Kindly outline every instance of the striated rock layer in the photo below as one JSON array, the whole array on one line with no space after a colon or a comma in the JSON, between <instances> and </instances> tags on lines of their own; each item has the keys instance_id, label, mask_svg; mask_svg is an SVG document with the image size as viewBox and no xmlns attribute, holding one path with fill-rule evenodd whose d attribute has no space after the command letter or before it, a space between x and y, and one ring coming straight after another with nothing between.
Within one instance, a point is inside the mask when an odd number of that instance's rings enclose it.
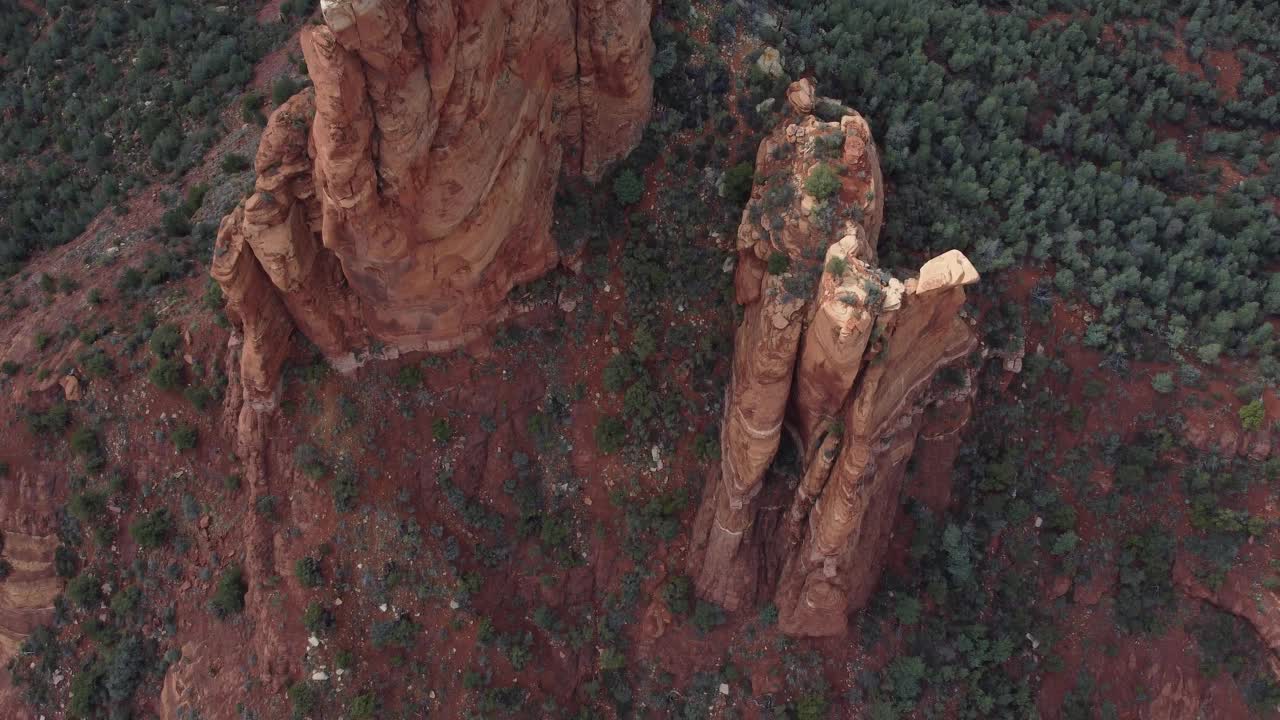
<instances>
[{"instance_id":1,"label":"striated rock layer","mask_svg":"<svg viewBox=\"0 0 1280 720\"><path fill-rule=\"evenodd\" d=\"M19 532L7 531L0 534L0 561L8 564L10 574L0 584L0 667L6 666L11 659L17 656L24 640L39 627L52 621L55 614L54 601L62 592L63 582L54 569L54 555L59 542L57 535L32 535Z\"/></svg>"},{"instance_id":2,"label":"striated rock layer","mask_svg":"<svg viewBox=\"0 0 1280 720\"><path fill-rule=\"evenodd\" d=\"M256 192L224 220L219 231L213 270L243 339L242 370L247 396L255 403L268 405L287 349L285 339L295 325L339 368L355 365L363 352L453 348L504 316L507 291L548 271L559 259L549 231L553 194L562 169L594 178L638 141L649 114L652 90L651 0L323 0L324 24L305 27L300 40L313 86L273 112L256 157Z\"/></svg>"},{"instance_id":3,"label":"striated rock layer","mask_svg":"<svg viewBox=\"0 0 1280 720\"><path fill-rule=\"evenodd\" d=\"M760 144L755 185L739 230L735 292L745 314L736 336L732 377L722 424L722 466L709 479L694 530L689 567L699 594L732 609L756 598L762 575L778 575L775 597L781 629L796 635L830 635L844 632L848 611L864 605L877 578L901 495L905 471L926 420L939 439L955 432L968 418L971 378L959 372L947 383L933 383L939 370L969 354L977 340L961 314L966 286L979 277L965 256L954 249L929 261L916 273L900 279L876 266L876 246L883 220L883 183L871 129L858 113L842 107L839 121L826 122L811 114L816 105L839 106L829 100L817 101L811 81L799 81L787 93L793 115ZM803 476L777 526L757 527L759 494L786 429L796 441Z\"/></svg>"}]
</instances>

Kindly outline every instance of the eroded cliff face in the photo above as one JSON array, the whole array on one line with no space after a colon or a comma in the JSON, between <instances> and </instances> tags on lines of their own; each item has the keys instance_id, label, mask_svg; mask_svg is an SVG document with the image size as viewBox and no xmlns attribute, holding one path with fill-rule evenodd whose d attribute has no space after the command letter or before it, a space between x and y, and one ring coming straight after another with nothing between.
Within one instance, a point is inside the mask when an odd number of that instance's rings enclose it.
<instances>
[{"instance_id":1,"label":"eroded cliff face","mask_svg":"<svg viewBox=\"0 0 1280 720\"><path fill-rule=\"evenodd\" d=\"M961 314L965 287L979 277L965 256L954 249L929 261L918 272L900 279L876 266L876 246L883 219L883 183L873 137L865 119L849 108L838 108L839 121L823 121L811 114L820 103L826 116L837 104L817 98L810 81L799 81L787 92L792 116L761 143L757 160L756 184L739 229L736 295L745 315L736 335L732 377L722 424L722 466L709 479L694 530L689 566L700 594L731 609L756 599L763 577L777 577L775 600L781 629L797 636L842 634L848 610L864 605L877 577L901 494L905 471L926 420L939 438L956 431L968 416L970 377L961 371L946 383L933 383L937 372L975 349L976 337ZM786 430L796 441L803 475L781 520L760 527L757 497Z\"/></svg>"},{"instance_id":2,"label":"eroded cliff face","mask_svg":"<svg viewBox=\"0 0 1280 720\"><path fill-rule=\"evenodd\" d=\"M637 142L649 115L652 90L651 0L324 0L324 24L305 28L301 46L314 87L278 107L271 117L256 158L257 189L220 226L213 271L243 340L242 368L246 394L253 403L270 405L291 327L299 328L338 368L353 366L368 351L447 350L467 341L504 316L507 291L544 273L559 260L549 229L555 185L562 170L594 177Z\"/></svg>"},{"instance_id":3,"label":"eroded cliff face","mask_svg":"<svg viewBox=\"0 0 1280 720\"><path fill-rule=\"evenodd\" d=\"M0 534L0 561L6 564L9 573L0 584L0 667L4 666L18 654L23 641L39 627L52 621L55 613L54 600L61 594L64 583L55 571L54 556L59 540L55 534L35 535L20 532L6 531ZM9 681L7 677L0 679L0 699Z\"/></svg>"}]
</instances>

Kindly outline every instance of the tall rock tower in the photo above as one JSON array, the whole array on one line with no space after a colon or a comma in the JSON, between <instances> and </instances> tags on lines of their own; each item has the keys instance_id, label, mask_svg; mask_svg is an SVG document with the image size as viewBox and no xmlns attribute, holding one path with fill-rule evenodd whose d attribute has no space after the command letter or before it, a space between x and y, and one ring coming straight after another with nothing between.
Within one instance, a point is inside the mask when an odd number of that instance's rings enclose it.
<instances>
[{"instance_id":1,"label":"tall rock tower","mask_svg":"<svg viewBox=\"0 0 1280 720\"><path fill-rule=\"evenodd\" d=\"M968 380L962 375L952 388L934 388L935 374L975 349L977 339L960 313L965 300L964 286L978 281L978 274L963 254L954 249L928 261L916 272L898 276L877 267L876 247L883 220L883 181L871 130L860 114L817 96L811 81L799 81L788 90L791 116L760 144L755 185L737 236L736 300L745 310L736 338L732 373L722 426L722 463L708 480L694 531L690 567L699 594L732 609L757 598L764 578L775 579L781 629L795 635L830 635L844 632L848 610L864 605L877 579L902 491L904 474L926 415L941 402L969 402ZM779 523L759 528L757 496L786 431L798 446L804 475ZM830 122L814 116L817 104Z\"/></svg>"},{"instance_id":2,"label":"tall rock tower","mask_svg":"<svg viewBox=\"0 0 1280 720\"><path fill-rule=\"evenodd\" d=\"M242 346L240 373L247 401L269 406L293 327L299 329L339 368L353 366L373 346L400 351L449 349L469 340L505 315L507 291L548 271L558 260L550 226L553 197L561 170L593 177L637 143L649 116L652 91L651 0L322 0L324 23L303 29L302 48L313 87L280 106L271 117L256 158L256 192L224 219L219 231L212 274L221 285Z\"/></svg>"}]
</instances>

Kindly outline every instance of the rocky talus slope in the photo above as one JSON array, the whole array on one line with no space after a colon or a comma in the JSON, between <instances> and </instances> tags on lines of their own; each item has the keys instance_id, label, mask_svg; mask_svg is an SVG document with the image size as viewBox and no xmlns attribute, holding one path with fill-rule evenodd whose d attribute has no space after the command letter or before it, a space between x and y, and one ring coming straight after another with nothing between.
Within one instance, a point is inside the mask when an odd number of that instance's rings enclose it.
<instances>
[{"instance_id":1,"label":"rocky talus slope","mask_svg":"<svg viewBox=\"0 0 1280 720\"><path fill-rule=\"evenodd\" d=\"M897 276L877 267L876 247L883 219L883 181L869 124L853 110L817 96L810 81L800 81L787 93L792 115L759 146L756 183L739 229L735 295L745 314L736 336L732 376L722 423L722 466L709 478L693 533L690 569L700 594L733 610L773 590L783 631L798 635L842 634L848 612L865 604L878 576L902 491L905 470L926 422L935 440L954 433L967 418L971 387L967 373L959 372L948 383L934 382L940 368L961 361L977 344L963 313L964 287L979 279L966 257L954 249L930 260L916 273ZM803 477L780 518L766 522L758 497L785 430L796 441Z\"/></svg>"},{"instance_id":2,"label":"rocky talus slope","mask_svg":"<svg viewBox=\"0 0 1280 720\"><path fill-rule=\"evenodd\" d=\"M510 0L324 0L324 24L306 27L300 39L313 86L274 111L256 156L257 190L225 219L219 231L213 270L243 341L241 364L246 395L255 404L269 403L295 325L339 368L356 364L363 353L450 349L476 336L506 313L505 298L512 286L537 278L557 263L557 248L549 233L554 191L562 171L594 177L637 142L649 115L652 91L651 0L554 0L542 4Z\"/></svg>"}]
</instances>

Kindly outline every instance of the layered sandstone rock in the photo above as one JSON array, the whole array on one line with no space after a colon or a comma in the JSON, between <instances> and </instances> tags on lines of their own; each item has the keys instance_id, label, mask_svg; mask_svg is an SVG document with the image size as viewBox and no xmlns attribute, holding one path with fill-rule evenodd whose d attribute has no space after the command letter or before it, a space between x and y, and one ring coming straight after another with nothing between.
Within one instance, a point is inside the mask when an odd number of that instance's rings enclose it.
<instances>
[{"instance_id":1,"label":"layered sandstone rock","mask_svg":"<svg viewBox=\"0 0 1280 720\"><path fill-rule=\"evenodd\" d=\"M18 653L23 641L37 628L52 621L54 614L54 600L62 593L63 581L54 570L54 554L59 542L56 535L33 535L11 531L0 534L0 560L8 564L9 575L0 581L0 667L4 667Z\"/></svg>"},{"instance_id":2,"label":"layered sandstone rock","mask_svg":"<svg viewBox=\"0 0 1280 720\"><path fill-rule=\"evenodd\" d=\"M700 594L732 609L755 598L762 574L779 574L775 598L783 631L806 636L843 633L848 609L862 606L873 587L902 491L905 470L928 412L944 401L947 408L932 425L938 438L953 434L968 418L969 380L962 373L946 387L932 387L937 370L971 352L977 341L960 313L965 300L964 287L979 277L964 255L953 250L928 261L917 273L900 279L876 266L876 246L883 219L883 184L874 141L865 119L847 108L838 122L823 122L812 115L815 93L807 80L789 90L792 116L759 146L756 184L739 229L735 295L746 311L736 336L733 369L722 428L722 464L709 480L694 531L690 569ZM757 497L786 430L796 440L803 475L776 530L757 528ZM817 181L829 169L840 182L825 199Z\"/></svg>"},{"instance_id":3,"label":"layered sandstone rock","mask_svg":"<svg viewBox=\"0 0 1280 720\"><path fill-rule=\"evenodd\" d=\"M509 288L540 276L558 261L549 230L553 194L562 169L594 177L637 142L649 115L652 0L550 0L536 4L514 0L324 0L324 24L303 29L302 48L314 87L281 106L271 117L256 158L257 192L225 219L220 229L213 270L243 339L243 379L254 402L268 403L291 329L295 325L339 367L350 366L372 348L443 350L466 341L503 316Z\"/></svg>"}]
</instances>

